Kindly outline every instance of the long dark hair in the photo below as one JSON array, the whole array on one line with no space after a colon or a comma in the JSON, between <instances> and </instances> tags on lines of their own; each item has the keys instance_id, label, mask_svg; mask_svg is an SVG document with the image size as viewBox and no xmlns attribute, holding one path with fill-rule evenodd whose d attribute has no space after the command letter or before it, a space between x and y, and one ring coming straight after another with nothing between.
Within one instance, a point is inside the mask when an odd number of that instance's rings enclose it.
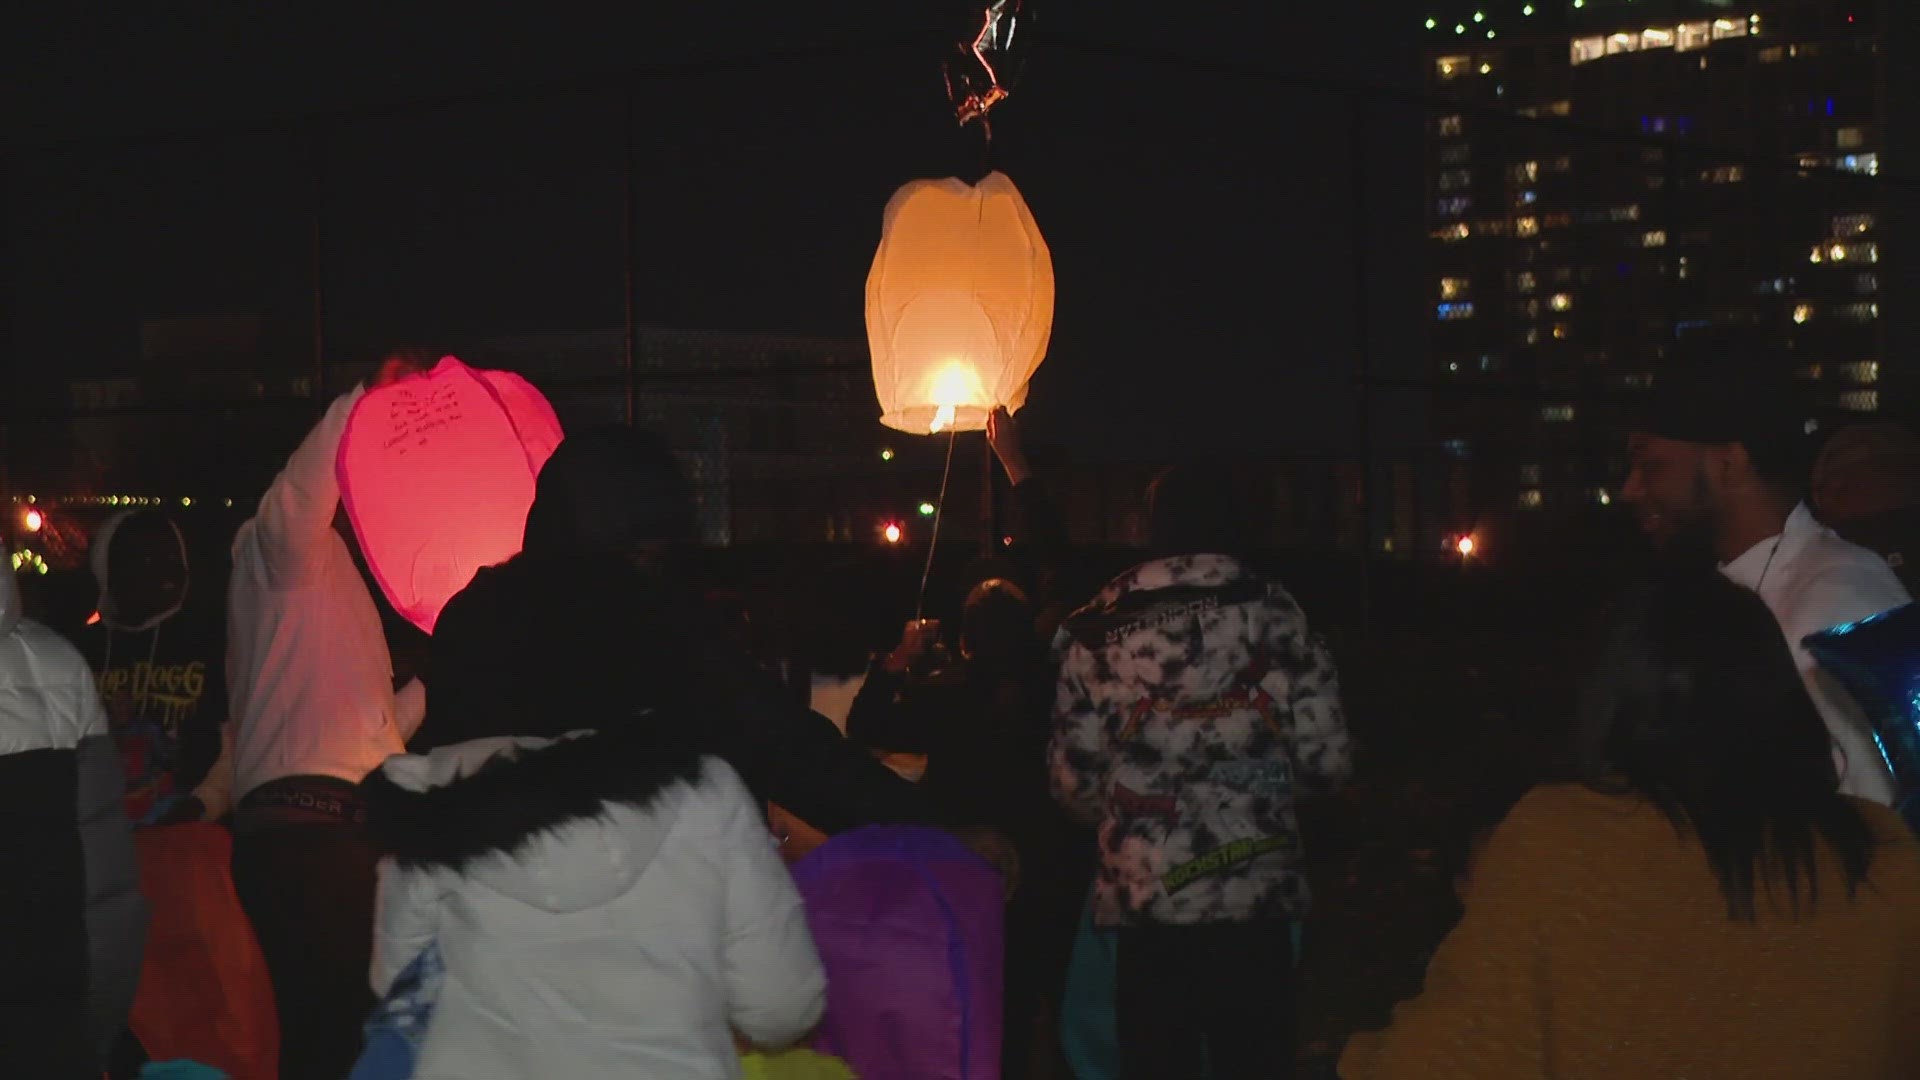
<instances>
[{"instance_id":1,"label":"long dark hair","mask_svg":"<svg viewBox=\"0 0 1920 1080\"><path fill-rule=\"evenodd\" d=\"M1817 899L1816 836L1826 841L1840 861L1850 900L1869 871L1875 840L1859 808L1840 794L1826 725L1807 693L1779 625L1759 597L1710 571L1665 573L1625 596L1579 710L1574 750L1577 770L1598 788L1636 792L1661 808L1679 831L1701 843L1734 920L1754 920L1756 886L1785 885L1793 914L1799 915L1803 884L1809 908Z\"/></svg>"}]
</instances>

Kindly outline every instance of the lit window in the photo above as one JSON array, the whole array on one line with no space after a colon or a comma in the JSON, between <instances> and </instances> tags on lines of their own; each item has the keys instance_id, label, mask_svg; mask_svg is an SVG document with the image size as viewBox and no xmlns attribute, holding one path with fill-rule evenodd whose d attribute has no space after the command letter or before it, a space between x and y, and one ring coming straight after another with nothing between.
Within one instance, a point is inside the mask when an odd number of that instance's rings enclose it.
<instances>
[{"instance_id":1,"label":"lit window","mask_svg":"<svg viewBox=\"0 0 1920 1080\"><path fill-rule=\"evenodd\" d=\"M1622 32L1613 34L1607 38L1605 50L1607 55L1613 55L1636 51L1640 48L1640 39L1638 35Z\"/></svg>"},{"instance_id":2,"label":"lit window","mask_svg":"<svg viewBox=\"0 0 1920 1080\"><path fill-rule=\"evenodd\" d=\"M1535 273L1531 271L1520 271L1514 277L1514 290L1523 295L1533 293L1537 288L1537 278Z\"/></svg>"},{"instance_id":3,"label":"lit window","mask_svg":"<svg viewBox=\"0 0 1920 1080\"><path fill-rule=\"evenodd\" d=\"M1837 148L1844 150L1856 150L1865 144L1865 133L1863 129L1858 127L1839 128L1835 133L1835 144Z\"/></svg>"},{"instance_id":4,"label":"lit window","mask_svg":"<svg viewBox=\"0 0 1920 1080\"><path fill-rule=\"evenodd\" d=\"M1610 506L1613 500L1610 492L1605 488L1598 488L1593 491L1595 501L1602 506Z\"/></svg>"},{"instance_id":5,"label":"lit window","mask_svg":"<svg viewBox=\"0 0 1920 1080\"><path fill-rule=\"evenodd\" d=\"M1537 203L1537 192L1531 189L1521 191L1517 199L1517 204L1521 206L1528 206Z\"/></svg>"},{"instance_id":6,"label":"lit window","mask_svg":"<svg viewBox=\"0 0 1920 1080\"><path fill-rule=\"evenodd\" d=\"M1855 276L1855 292L1865 295L1869 295L1877 293L1879 289L1879 280L1876 273L1864 272Z\"/></svg>"},{"instance_id":7,"label":"lit window","mask_svg":"<svg viewBox=\"0 0 1920 1080\"><path fill-rule=\"evenodd\" d=\"M1533 346L1538 344L1540 339L1540 330L1536 327L1530 327L1521 334L1521 339L1524 345Z\"/></svg>"},{"instance_id":8,"label":"lit window","mask_svg":"<svg viewBox=\"0 0 1920 1080\"><path fill-rule=\"evenodd\" d=\"M1639 46L1642 50L1672 47L1675 42L1675 32L1670 29L1649 28L1642 31Z\"/></svg>"},{"instance_id":9,"label":"lit window","mask_svg":"<svg viewBox=\"0 0 1920 1080\"><path fill-rule=\"evenodd\" d=\"M1464 196L1448 196L1438 199L1436 205L1438 216L1445 218L1462 216L1471 209L1472 201L1470 197Z\"/></svg>"},{"instance_id":10,"label":"lit window","mask_svg":"<svg viewBox=\"0 0 1920 1080\"><path fill-rule=\"evenodd\" d=\"M1522 465L1520 471L1521 483L1529 485L1537 485L1541 482L1542 466L1536 463Z\"/></svg>"},{"instance_id":11,"label":"lit window","mask_svg":"<svg viewBox=\"0 0 1920 1080\"><path fill-rule=\"evenodd\" d=\"M1539 162L1530 160L1516 164L1512 169L1513 176L1516 181L1523 184L1531 184L1537 181L1539 173Z\"/></svg>"},{"instance_id":12,"label":"lit window","mask_svg":"<svg viewBox=\"0 0 1920 1080\"><path fill-rule=\"evenodd\" d=\"M1562 292L1553 294L1550 301L1551 308L1557 312L1564 312L1570 310L1573 306L1573 300L1570 294Z\"/></svg>"},{"instance_id":13,"label":"lit window","mask_svg":"<svg viewBox=\"0 0 1920 1080\"><path fill-rule=\"evenodd\" d=\"M1515 234L1520 237L1533 237L1538 235L1540 231L1539 219L1530 215L1516 219L1515 224Z\"/></svg>"},{"instance_id":14,"label":"lit window","mask_svg":"<svg viewBox=\"0 0 1920 1080\"><path fill-rule=\"evenodd\" d=\"M1813 305L1803 303L1795 306L1792 317L1795 324L1803 324L1810 320L1815 314L1815 309Z\"/></svg>"},{"instance_id":15,"label":"lit window","mask_svg":"<svg viewBox=\"0 0 1920 1080\"><path fill-rule=\"evenodd\" d=\"M1857 412L1874 412L1878 410L1879 402L1877 390L1845 391L1838 395L1838 402L1841 408Z\"/></svg>"},{"instance_id":16,"label":"lit window","mask_svg":"<svg viewBox=\"0 0 1920 1080\"><path fill-rule=\"evenodd\" d=\"M1712 39L1716 41L1747 36L1749 29L1749 23L1737 20L1724 18L1715 20L1712 25Z\"/></svg>"},{"instance_id":17,"label":"lit window","mask_svg":"<svg viewBox=\"0 0 1920 1080\"><path fill-rule=\"evenodd\" d=\"M1445 192L1453 192L1465 190L1471 187L1472 179L1471 169L1450 169L1440 173L1437 179L1437 184L1440 191Z\"/></svg>"},{"instance_id":18,"label":"lit window","mask_svg":"<svg viewBox=\"0 0 1920 1080\"><path fill-rule=\"evenodd\" d=\"M1719 184L1741 182L1744 178L1744 168L1739 165L1727 165L1704 171L1701 178L1707 182Z\"/></svg>"},{"instance_id":19,"label":"lit window","mask_svg":"<svg viewBox=\"0 0 1920 1080\"><path fill-rule=\"evenodd\" d=\"M1875 222L1874 215L1869 213L1854 213L1833 216L1831 224L1833 235L1841 237L1863 234L1873 230Z\"/></svg>"},{"instance_id":20,"label":"lit window","mask_svg":"<svg viewBox=\"0 0 1920 1080\"><path fill-rule=\"evenodd\" d=\"M1857 361L1836 365L1836 370L1843 379L1856 384L1869 385L1877 383L1879 379L1879 365L1877 361Z\"/></svg>"},{"instance_id":21,"label":"lit window","mask_svg":"<svg viewBox=\"0 0 1920 1080\"><path fill-rule=\"evenodd\" d=\"M1474 306L1470 301L1453 303L1443 302L1436 305L1437 317L1440 321L1457 321L1472 318L1474 314Z\"/></svg>"},{"instance_id":22,"label":"lit window","mask_svg":"<svg viewBox=\"0 0 1920 1080\"><path fill-rule=\"evenodd\" d=\"M1439 285L1441 300L1454 300L1465 296L1470 290L1470 279L1465 277L1441 277Z\"/></svg>"},{"instance_id":23,"label":"lit window","mask_svg":"<svg viewBox=\"0 0 1920 1080\"><path fill-rule=\"evenodd\" d=\"M1541 507L1544 501L1542 492L1537 489L1528 489L1520 494L1520 505L1524 508L1532 509Z\"/></svg>"},{"instance_id":24,"label":"lit window","mask_svg":"<svg viewBox=\"0 0 1920 1080\"><path fill-rule=\"evenodd\" d=\"M1557 340L1567 340L1570 335L1570 327L1564 323L1555 323L1552 329L1553 337Z\"/></svg>"},{"instance_id":25,"label":"lit window","mask_svg":"<svg viewBox=\"0 0 1920 1080\"><path fill-rule=\"evenodd\" d=\"M1624 222L1638 222L1641 212L1639 205L1635 204L1629 206L1613 208L1609 213L1610 220L1617 223Z\"/></svg>"},{"instance_id":26,"label":"lit window","mask_svg":"<svg viewBox=\"0 0 1920 1080\"><path fill-rule=\"evenodd\" d=\"M1484 373L1496 370L1499 366L1499 362L1498 358L1491 354L1482 354L1479 358L1478 364L1480 371Z\"/></svg>"},{"instance_id":27,"label":"lit window","mask_svg":"<svg viewBox=\"0 0 1920 1080\"><path fill-rule=\"evenodd\" d=\"M1463 118L1457 114L1440 118L1437 122L1437 132L1442 137L1460 136L1463 131Z\"/></svg>"},{"instance_id":28,"label":"lit window","mask_svg":"<svg viewBox=\"0 0 1920 1080\"><path fill-rule=\"evenodd\" d=\"M1847 171L1869 175L1878 175L1879 169L1878 154L1870 152L1856 155L1846 155L1839 160L1838 167Z\"/></svg>"},{"instance_id":29,"label":"lit window","mask_svg":"<svg viewBox=\"0 0 1920 1080\"><path fill-rule=\"evenodd\" d=\"M1574 39L1571 44L1570 61L1574 66L1602 58L1607 54L1607 40L1603 35Z\"/></svg>"},{"instance_id":30,"label":"lit window","mask_svg":"<svg viewBox=\"0 0 1920 1080\"><path fill-rule=\"evenodd\" d=\"M1562 99L1552 103L1547 107L1547 111L1554 116L1563 117L1570 116L1572 109L1572 102L1568 99Z\"/></svg>"},{"instance_id":31,"label":"lit window","mask_svg":"<svg viewBox=\"0 0 1920 1080\"><path fill-rule=\"evenodd\" d=\"M1759 51L1757 58L1761 64L1778 64L1788 57L1784 47L1778 46L1773 46Z\"/></svg>"},{"instance_id":32,"label":"lit window","mask_svg":"<svg viewBox=\"0 0 1920 1080\"><path fill-rule=\"evenodd\" d=\"M1680 24L1676 29L1676 48L1680 51L1689 51L1707 47L1712 41L1712 26L1710 22L1700 21Z\"/></svg>"},{"instance_id":33,"label":"lit window","mask_svg":"<svg viewBox=\"0 0 1920 1080\"><path fill-rule=\"evenodd\" d=\"M1451 143L1441 148L1437 156L1440 164L1445 165L1460 165L1471 161L1471 144L1465 143Z\"/></svg>"},{"instance_id":34,"label":"lit window","mask_svg":"<svg viewBox=\"0 0 1920 1080\"><path fill-rule=\"evenodd\" d=\"M1445 242L1455 242L1467 239L1470 235L1470 226L1464 222L1458 222L1436 230L1435 237Z\"/></svg>"},{"instance_id":35,"label":"lit window","mask_svg":"<svg viewBox=\"0 0 1920 1080\"><path fill-rule=\"evenodd\" d=\"M1809 262L1818 264L1823 262L1840 263L1849 262L1871 264L1879 262L1878 245L1876 241L1855 241L1824 242L1813 247L1809 254Z\"/></svg>"},{"instance_id":36,"label":"lit window","mask_svg":"<svg viewBox=\"0 0 1920 1080\"><path fill-rule=\"evenodd\" d=\"M1516 313L1527 319L1538 318L1541 313L1541 303L1537 300L1527 300L1515 304Z\"/></svg>"},{"instance_id":37,"label":"lit window","mask_svg":"<svg viewBox=\"0 0 1920 1080\"><path fill-rule=\"evenodd\" d=\"M1643 233L1641 240L1642 248L1664 247L1667 243L1667 233L1663 230L1653 230Z\"/></svg>"},{"instance_id":38,"label":"lit window","mask_svg":"<svg viewBox=\"0 0 1920 1080\"><path fill-rule=\"evenodd\" d=\"M1435 62L1437 76L1445 81L1466 73L1469 69L1471 62L1471 58L1463 55L1454 55L1438 58Z\"/></svg>"},{"instance_id":39,"label":"lit window","mask_svg":"<svg viewBox=\"0 0 1920 1080\"><path fill-rule=\"evenodd\" d=\"M1541 418L1543 422L1552 423L1562 423L1571 422L1575 416L1574 406L1568 405L1552 405L1541 408Z\"/></svg>"}]
</instances>

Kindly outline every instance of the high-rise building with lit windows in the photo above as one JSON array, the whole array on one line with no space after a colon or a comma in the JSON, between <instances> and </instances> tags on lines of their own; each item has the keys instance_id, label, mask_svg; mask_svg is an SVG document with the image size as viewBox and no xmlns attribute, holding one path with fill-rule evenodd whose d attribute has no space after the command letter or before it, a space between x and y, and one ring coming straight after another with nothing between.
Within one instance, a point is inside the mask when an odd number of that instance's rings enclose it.
<instances>
[{"instance_id":1,"label":"high-rise building with lit windows","mask_svg":"<svg viewBox=\"0 0 1920 1080\"><path fill-rule=\"evenodd\" d=\"M1656 379L1668 344L1689 323L1752 322L1777 332L1821 408L1839 416L1891 410L1882 370L1920 362L1890 349L1892 323L1911 316L1917 298L1889 288L1888 266L1912 257L1905 218L1920 192L1894 182L1890 165L1915 147L1890 68L1908 56L1919 19L1904 0L1505 0L1476 7L1439 5L1427 16L1428 160L1433 375L1441 385L1440 436L1472 452L1475 505L1525 514L1609 503L1624 466L1617 431L1594 420L1604 403Z\"/></svg>"}]
</instances>

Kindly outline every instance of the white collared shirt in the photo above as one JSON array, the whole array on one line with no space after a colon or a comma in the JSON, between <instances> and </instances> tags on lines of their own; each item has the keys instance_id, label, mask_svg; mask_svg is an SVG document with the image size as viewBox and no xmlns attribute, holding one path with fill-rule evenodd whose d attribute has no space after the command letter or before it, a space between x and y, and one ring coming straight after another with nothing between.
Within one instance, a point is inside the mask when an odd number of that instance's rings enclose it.
<instances>
[{"instance_id":1,"label":"white collared shirt","mask_svg":"<svg viewBox=\"0 0 1920 1080\"><path fill-rule=\"evenodd\" d=\"M1834 739L1842 793L1891 805L1897 792L1874 738L1871 725L1858 703L1802 644L1809 635L1877 615L1910 602L1910 595L1882 558L1869 550L1846 541L1819 523L1804 504L1795 507L1780 535L1763 541L1720 568L1731 581L1757 592L1780 623L1810 694Z\"/></svg>"}]
</instances>

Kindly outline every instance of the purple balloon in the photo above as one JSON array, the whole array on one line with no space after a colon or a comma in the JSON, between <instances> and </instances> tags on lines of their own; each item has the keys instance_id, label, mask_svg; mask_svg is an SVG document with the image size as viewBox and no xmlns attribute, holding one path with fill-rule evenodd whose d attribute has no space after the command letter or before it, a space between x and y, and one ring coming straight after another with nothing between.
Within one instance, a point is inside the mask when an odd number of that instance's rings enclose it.
<instances>
[{"instance_id":1,"label":"purple balloon","mask_svg":"<svg viewBox=\"0 0 1920 1080\"><path fill-rule=\"evenodd\" d=\"M996 870L948 833L920 827L876 826L838 835L796 863L792 868L828 978L828 1008L814 1039L814 1049L842 1058L862 1080L998 1080L1000 1073L1004 944L1002 880Z\"/></svg>"}]
</instances>

